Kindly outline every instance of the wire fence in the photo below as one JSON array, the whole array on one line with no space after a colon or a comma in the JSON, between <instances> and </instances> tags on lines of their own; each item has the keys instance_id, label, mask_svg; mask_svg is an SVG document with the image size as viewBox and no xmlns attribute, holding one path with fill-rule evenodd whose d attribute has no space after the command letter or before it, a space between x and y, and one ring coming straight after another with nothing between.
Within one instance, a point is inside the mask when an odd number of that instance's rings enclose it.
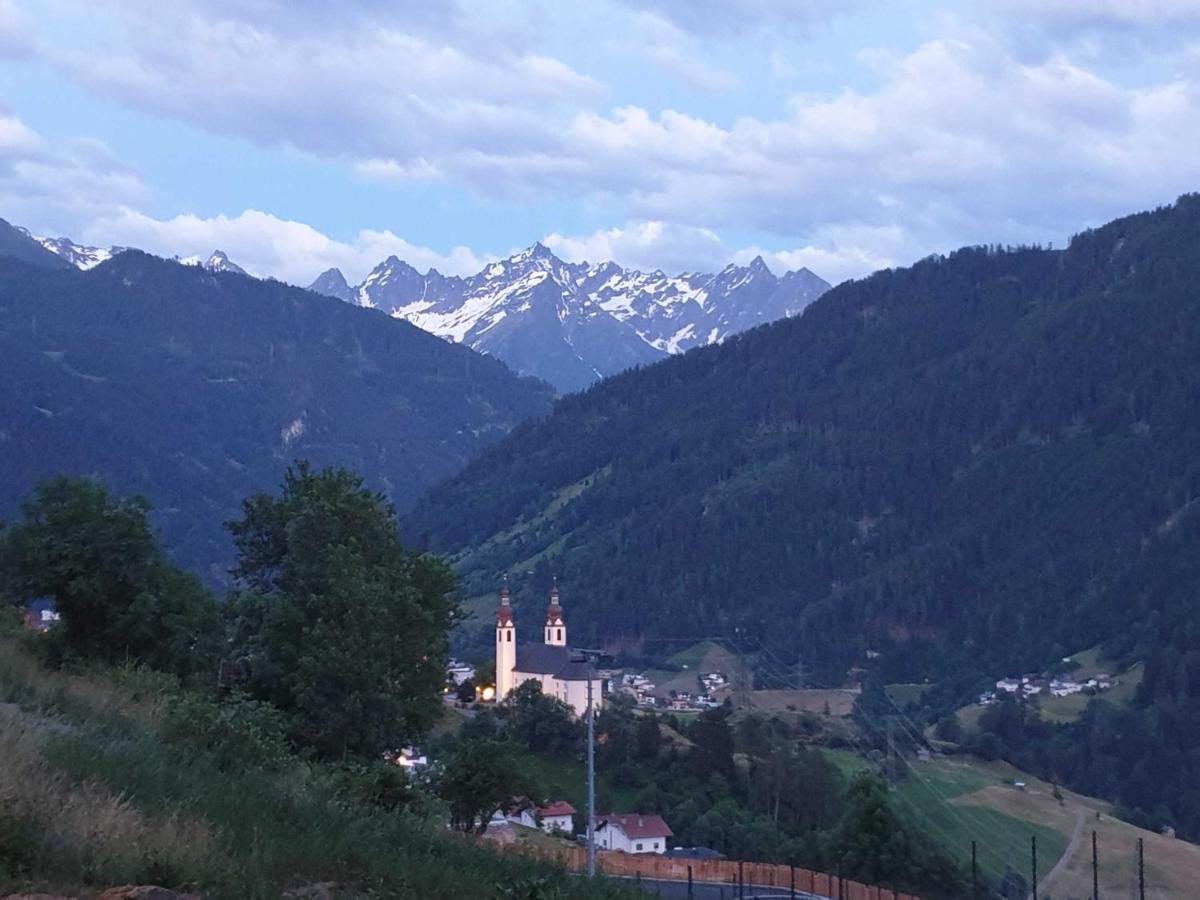
<instances>
[{"instance_id":1,"label":"wire fence","mask_svg":"<svg viewBox=\"0 0 1200 900\"><path fill-rule=\"evenodd\" d=\"M686 883L717 883L731 886L734 890L730 897L748 896L762 888L771 888L775 894L824 897L833 900L922 900L916 895L842 878L836 874L777 864L723 860L672 859L658 854L632 854L610 851L597 854L597 871L608 876ZM503 850L532 856L557 863L574 872L586 871L586 849L581 847L548 848L513 843L503 845Z\"/></svg>"}]
</instances>

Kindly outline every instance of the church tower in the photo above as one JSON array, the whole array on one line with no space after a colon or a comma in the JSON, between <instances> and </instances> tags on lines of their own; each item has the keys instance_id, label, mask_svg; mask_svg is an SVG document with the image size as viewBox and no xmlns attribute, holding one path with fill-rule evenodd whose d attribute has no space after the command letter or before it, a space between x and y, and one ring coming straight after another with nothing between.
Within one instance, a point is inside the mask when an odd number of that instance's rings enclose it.
<instances>
[{"instance_id":1,"label":"church tower","mask_svg":"<svg viewBox=\"0 0 1200 900\"><path fill-rule=\"evenodd\" d=\"M566 646L566 628L560 602L556 576L550 591L544 630L544 643L551 646Z\"/></svg>"},{"instance_id":2,"label":"church tower","mask_svg":"<svg viewBox=\"0 0 1200 900\"><path fill-rule=\"evenodd\" d=\"M495 660L496 702L502 701L514 688L514 671L516 663L516 649L515 628L506 577L500 591L500 604L497 611Z\"/></svg>"}]
</instances>

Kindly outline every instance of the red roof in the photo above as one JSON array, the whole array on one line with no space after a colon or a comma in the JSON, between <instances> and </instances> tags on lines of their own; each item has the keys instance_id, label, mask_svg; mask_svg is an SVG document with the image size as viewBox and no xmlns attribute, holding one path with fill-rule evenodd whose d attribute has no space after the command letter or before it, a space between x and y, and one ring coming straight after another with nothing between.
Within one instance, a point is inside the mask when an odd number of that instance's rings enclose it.
<instances>
[{"instance_id":1,"label":"red roof","mask_svg":"<svg viewBox=\"0 0 1200 900\"><path fill-rule=\"evenodd\" d=\"M661 817L655 814L610 814L599 818L611 825L618 825L630 839L665 837L672 836L673 832Z\"/></svg>"},{"instance_id":2,"label":"red roof","mask_svg":"<svg viewBox=\"0 0 1200 900\"><path fill-rule=\"evenodd\" d=\"M577 812L572 805L565 801L550 801L544 806L537 808L537 814L542 817L573 815Z\"/></svg>"}]
</instances>

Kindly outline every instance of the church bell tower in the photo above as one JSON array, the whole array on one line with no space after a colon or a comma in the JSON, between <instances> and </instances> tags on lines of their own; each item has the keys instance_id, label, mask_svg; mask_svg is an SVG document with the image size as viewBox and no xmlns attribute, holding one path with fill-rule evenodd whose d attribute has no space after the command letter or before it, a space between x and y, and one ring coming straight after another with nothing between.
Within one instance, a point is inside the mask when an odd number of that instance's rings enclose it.
<instances>
[{"instance_id":1,"label":"church bell tower","mask_svg":"<svg viewBox=\"0 0 1200 900\"><path fill-rule=\"evenodd\" d=\"M544 630L544 643L553 646L566 646L566 628L561 607L556 576L549 595L549 603L547 609Z\"/></svg>"},{"instance_id":2,"label":"church bell tower","mask_svg":"<svg viewBox=\"0 0 1200 900\"><path fill-rule=\"evenodd\" d=\"M500 702L510 693L514 686L514 671L516 663L516 651L515 628L506 577L500 591L500 604L497 610L495 660L496 701Z\"/></svg>"}]
</instances>

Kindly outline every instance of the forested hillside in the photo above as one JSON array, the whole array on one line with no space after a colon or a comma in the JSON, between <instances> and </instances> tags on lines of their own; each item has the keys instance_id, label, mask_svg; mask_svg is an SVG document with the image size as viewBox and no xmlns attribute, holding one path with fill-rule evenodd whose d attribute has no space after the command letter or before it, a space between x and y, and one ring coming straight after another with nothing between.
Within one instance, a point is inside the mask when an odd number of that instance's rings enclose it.
<instances>
[{"instance_id":1,"label":"forested hillside","mask_svg":"<svg viewBox=\"0 0 1200 900\"><path fill-rule=\"evenodd\" d=\"M221 524L238 512L242 497L275 485L293 459L352 467L401 507L429 485L453 473L483 446L507 433L517 422L548 410L553 391L541 382L513 375L502 363L433 337L404 322L278 283L186 266L130 251L88 272L77 271L48 254L51 268L0 256L0 517L9 517L38 478L61 473L93 473L122 493L141 492L155 505L168 549L176 560L219 580L232 562L232 548Z\"/></svg>"},{"instance_id":2,"label":"forested hillside","mask_svg":"<svg viewBox=\"0 0 1200 900\"><path fill-rule=\"evenodd\" d=\"M835 288L800 316L615 379L559 402L552 417L523 427L425 498L408 520L409 531L454 554L470 593L487 591L505 570L532 607L539 599L527 588L557 572L577 640L732 634L735 627L833 681L871 650L880 652L890 678L916 680L951 670L1018 671L1105 640L1142 641L1171 594L1155 586L1165 557L1180 566L1200 494L1200 253L1200 197L1187 196L1172 207L1130 217L1076 237L1067 250L971 248Z\"/></svg>"}]
</instances>

